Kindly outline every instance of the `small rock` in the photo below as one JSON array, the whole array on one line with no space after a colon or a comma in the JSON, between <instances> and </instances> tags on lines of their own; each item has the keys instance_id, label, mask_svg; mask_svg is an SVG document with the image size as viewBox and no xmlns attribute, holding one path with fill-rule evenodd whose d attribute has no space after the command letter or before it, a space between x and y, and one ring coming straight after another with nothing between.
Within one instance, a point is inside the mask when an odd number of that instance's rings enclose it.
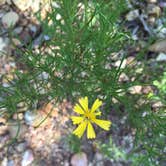
<instances>
[{"instance_id":1,"label":"small rock","mask_svg":"<svg viewBox=\"0 0 166 166\"><path fill-rule=\"evenodd\" d=\"M143 95L144 94L148 94L147 95L150 93L153 93L153 88L150 86L144 86L142 90Z\"/></svg>"},{"instance_id":2,"label":"small rock","mask_svg":"<svg viewBox=\"0 0 166 166\"><path fill-rule=\"evenodd\" d=\"M6 12L4 11L0 11L0 19L3 17Z\"/></svg>"},{"instance_id":3,"label":"small rock","mask_svg":"<svg viewBox=\"0 0 166 166\"><path fill-rule=\"evenodd\" d=\"M7 134L0 136L0 149L2 149L3 148L5 150L4 146L5 148L5 146L10 140L10 138L8 134ZM1 156L1 152L0 154Z\"/></svg>"},{"instance_id":4,"label":"small rock","mask_svg":"<svg viewBox=\"0 0 166 166\"><path fill-rule=\"evenodd\" d=\"M8 160L6 156L2 161L1 164L1 166L7 166Z\"/></svg>"},{"instance_id":5,"label":"small rock","mask_svg":"<svg viewBox=\"0 0 166 166\"><path fill-rule=\"evenodd\" d=\"M156 101L156 102L152 104L152 108L160 108L164 106L162 102L160 101Z\"/></svg>"},{"instance_id":6,"label":"small rock","mask_svg":"<svg viewBox=\"0 0 166 166\"><path fill-rule=\"evenodd\" d=\"M48 80L49 78L49 73L45 72L42 72L42 73L38 75L38 79L41 80Z\"/></svg>"},{"instance_id":7,"label":"small rock","mask_svg":"<svg viewBox=\"0 0 166 166\"><path fill-rule=\"evenodd\" d=\"M161 52L166 53L166 39L162 40L160 40L155 42L154 44L149 47L149 51L156 52Z\"/></svg>"},{"instance_id":8,"label":"small rock","mask_svg":"<svg viewBox=\"0 0 166 166\"><path fill-rule=\"evenodd\" d=\"M34 12L40 11L39 10L40 8L40 4L41 0L34 0L36 1L32 1L31 7L33 11Z\"/></svg>"},{"instance_id":9,"label":"small rock","mask_svg":"<svg viewBox=\"0 0 166 166\"><path fill-rule=\"evenodd\" d=\"M12 4L12 0L6 0L7 4L11 5Z\"/></svg>"},{"instance_id":10,"label":"small rock","mask_svg":"<svg viewBox=\"0 0 166 166\"><path fill-rule=\"evenodd\" d=\"M15 26L19 19L19 17L17 13L12 11L7 13L2 17L2 23L5 28L15 27L13 26Z\"/></svg>"},{"instance_id":11,"label":"small rock","mask_svg":"<svg viewBox=\"0 0 166 166\"><path fill-rule=\"evenodd\" d=\"M22 11L24 11L30 7L32 3L32 0L12 0L13 2L16 6L16 7Z\"/></svg>"},{"instance_id":12,"label":"small rock","mask_svg":"<svg viewBox=\"0 0 166 166\"><path fill-rule=\"evenodd\" d=\"M33 123L36 118L37 120L37 114L34 113L30 111L26 111L24 115L24 117L26 124L31 125L33 124L31 123Z\"/></svg>"},{"instance_id":13,"label":"small rock","mask_svg":"<svg viewBox=\"0 0 166 166\"><path fill-rule=\"evenodd\" d=\"M14 160L9 160L7 164L7 166L15 166L15 164Z\"/></svg>"},{"instance_id":14,"label":"small rock","mask_svg":"<svg viewBox=\"0 0 166 166\"><path fill-rule=\"evenodd\" d=\"M29 24L28 26L30 34L31 34L32 38L36 37L39 33L41 29L39 25Z\"/></svg>"},{"instance_id":15,"label":"small rock","mask_svg":"<svg viewBox=\"0 0 166 166\"><path fill-rule=\"evenodd\" d=\"M33 44L33 48L37 48L42 45L43 42L46 41L50 40L50 37L46 35L40 34L36 39L35 37L35 41L34 39L32 46Z\"/></svg>"},{"instance_id":16,"label":"small rock","mask_svg":"<svg viewBox=\"0 0 166 166\"><path fill-rule=\"evenodd\" d=\"M23 118L23 114L21 113L15 113L13 116L14 121L15 120L19 120L17 119L22 120Z\"/></svg>"},{"instance_id":17,"label":"small rock","mask_svg":"<svg viewBox=\"0 0 166 166\"><path fill-rule=\"evenodd\" d=\"M42 44L44 40L43 39L43 34L40 34L33 42L33 48L37 48Z\"/></svg>"},{"instance_id":18,"label":"small rock","mask_svg":"<svg viewBox=\"0 0 166 166\"><path fill-rule=\"evenodd\" d=\"M135 10L133 10L129 12L126 16L126 20L128 21L132 21L136 19L139 15L139 10L137 9Z\"/></svg>"},{"instance_id":19,"label":"small rock","mask_svg":"<svg viewBox=\"0 0 166 166\"><path fill-rule=\"evenodd\" d=\"M125 58L121 64L121 60L116 61L115 64L116 67L119 67L119 65L121 69L124 69L126 67L127 61ZM120 66L120 65L121 65L122 66Z\"/></svg>"},{"instance_id":20,"label":"small rock","mask_svg":"<svg viewBox=\"0 0 166 166\"><path fill-rule=\"evenodd\" d=\"M26 150L23 155L21 163L21 166L27 166L31 164L34 159L33 153L32 150Z\"/></svg>"},{"instance_id":21,"label":"small rock","mask_svg":"<svg viewBox=\"0 0 166 166\"><path fill-rule=\"evenodd\" d=\"M3 82L2 85L4 87L8 87L9 89L10 85L11 84L4 82ZM7 111L6 107L4 112Z\"/></svg>"},{"instance_id":22,"label":"small rock","mask_svg":"<svg viewBox=\"0 0 166 166\"><path fill-rule=\"evenodd\" d=\"M21 45L21 41L16 38L13 38L12 41L13 43L11 44L15 45L12 47L19 46Z\"/></svg>"},{"instance_id":23,"label":"small rock","mask_svg":"<svg viewBox=\"0 0 166 166\"><path fill-rule=\"evenodd\" d=\"M50 40L50 37L48 35L44 35L44 40L46 41Z\"/></svg>"},{"instance_id":24,"label":"small rock","mask_svg":"<svg viewBox=\"0 0 166 166\"><path fill-rule=\"evenodd\" d=\"M8 45L8 41L7 41L3 38L0 37L0 56L2 51L3 53L4 51L4 50Z\"/></svg>"},{"instance_id":25,"label":"small rock","mask_svg":"<svg viewBox=\"0 0 166 166\"><path fill-rule=\"evenodd\" d=\"M97 152L96 152L94 156L94 160L97 161L103 160L104 158L104 157L101 153Z\"/></svg>"},{"instance_id":26,"label":"small rock","mask_svg":"<svg viewBox=\"0 0 166 166\"><path fill-rule=\"evenodd\" d=\"M24 112L28 110L28 104L24 102L21 102L17 104L17 108L18 112Z\"/></svg>"},{"instance_id":27,"label":"small rock","mask_svg":"<svg viewBox=\"0 0 166 166\"><path fill-rule=\"evenodd\" d=\"M147 11L148 15L153 16L159 17L161 14L161 10L159 6L152 4L148 4Z\"/></svg>"},{"instance_id":28,"label":"small rock","mask_svg":"<svg viewBox=\"0 0 166 166\"><path fill-rule=\"evenodd\" d=\"M158 27L155 31L156 34L158 38L164 38L162 39L166 38L166 27L163 26L165 25L162 25Z\"/></svg>"},{"instance_id":29,"label":"small rock","mask_svg":"<svg viewBox=\"0 0 166 166\"><path fill-rule=\"evenodd\" d=\"M141 94L142 86L138 85L134 85L136 86L133 86L129 88L129 92L132 94Z\"/></svg>"},{"instance_id":30,"label":"small rock","mask_svg":"<svg viewBox=\"0 0 166 166\"><path fill-rule=\"evenodd\" d=\"M147 0L148 3L157 3L157 0Z\"/></svg>"},{"instance_id":31,"label":"small rock","mask_svg":"<svg viewBox=\"0 0 166 166\"><path fill-rule=\"evenodd\" d=\"M23 113L18 113L18 118L19 120L23 120Z\"/></svg>"},{"instance_id":32,"label":"small rock","mask_svg":"<svg viewBox=\"0 0 166 166\"><path fill-rule=\"evenodd\" d=\"M26 27L28 24L28 20L26 19L21 19L19 23L19 27L20 26Z\"/></svg>"},{"instance_id":33,"label":"small rock","mask_svg":"<svg viewBox=\"0 0 166 166\"><path fill-rule=\"evenodd\" d=\"M28 26L31 32L36 33L37 31L37 27L35 25L31 24L28 25Z\"/></svg>"},{"instance_id":34,"label":"small rock","mask_svg":"<svg viewBox=\"0 0 166 166\"><path fill-rule=\"evenodd\" d=\"M14 150L14 145L13 147L12 145L8 147L8 151L10 156L16 153L15 148Z\"/></svg>"},{"instance_id":35,"label":"small rock","mask_svg":"<svg viewBox=\"0 0 166 166\"><path fill-rule=\"evenodd\" d=\"M142 117L145 117L148 113L146 111L142 113Z\"/></svg>"},{"instance_id":36,"label":"small rock","mask_svg":"<svg viewBox=\"0 0 166 166\"><path fill-rule=\"evenodd\" d=\"M156 21L156 17L152 16L149 16L147 21L150 25L154 25Z\"/></svg>"},{"instance_id":37,"label":"small rock","mask_svg":"<svg viewBox=\"0 0 166 166\"><path fill-rule=\"evenodd\" d=\"M56 20L61 20L62 18L63 17L59 14L56 15Z\"/></svg>"},{"instance_id":38,"label":"small rock","mask_svg":"<svg viewBox=\"0 0 166 166\"><path fill-rule=\"evenodd\" d=\"M22 44L26 44L25 45L29 43L30 41L31 43L32 37L28 30L24 30L20 35L19 38L22 42Z\"/></svg>"},{"instance_id":39,"label":"small rock","mask_svg":"<svg viewBox=\"0 0 166 166\"><path fill-rule=\"evenodd\" d=\"M22 32L23 28L24 27L17 27L12 31L16 34L20 34Z\"/></svg>"},{"instance_id":40,"label":"small rock","mask_svg":"<svg viewBox=\"0 0 166 166\"><path fill-rule=\"evenodd\" d=\"M141 67L137 69L136 68L135 73L136 73L140 74L144 72L142 71L145 70Z\"/></svg>"},{"instance_id":41,"label":"small rock","mask_svg":"<svg viewBox=\"0 0 166 166\"><path fill-rule=\"evenodd\" d=\"M81 153L74 154L71 159L71 165L74 166L88 166L88 162L87 155L85 153L81 152Z\"/></svg>"},{"instance_id":42,"label":"small rock","mask_svg":"<svg viewBox=\"0 0 166 166\"><path fill-rule=\"evenodd\" d=\"M15 122L10 122L12 123L8 124L8 130L10 134L11 137L14 138L17 136L17 139L19 139L23 137L24 137L25 133L27 133L28 129L28 127L26 125L22 124L20 124L20 130L18 124ZM17 134L18 131L18 136Z\"/></svg>"},{"instance_id":43,"label":"small rock","mask_svg":"<svg viewBox=\"0 0 166 166\"><path fill-rule=\"evenodd\" d=\"M0 5L1 5L5 4L6 0L0 0Z\"/></svg>"},{"instance_id":44,"label":"small rock","mask_svg":"<svg viewBox=\"0 0 166 166\"><path fill-rule=\"evenodd\" d=\"M43 122L43 119L47 116L41 113L40 111L40 114L38 110L38 113L36 113L37 111L36 112L28 111L24 114L25 123L28 125L35 127L37 126L42 122L41 126L42 125L48 125L46 124L50 123L50 119L48 118L46 118Z\"/></svg>"},{"instance_id":45,"label":"small rock","mask_svg":"<svg viewBox=\"0 0 166 166\"><path fill-rule=\"evenodd\" d=\"M50 2L47 2L47 3L43 4L43 6L41 7L43 9L41 10L41 14L40 15L42 19L45 19L47 17L48 12L50 11L51 8L50 8L51 5L50 5ZM43 8L42 7L43 7Z\"/></svg>"},{"instance_id":46,"label":"small rock","mask_svg":"<svg viewBox=\"0 0 166 166\"><path fill-rule=\"evenodd\" d=\"M57 2L53 1L52 3L52 7L56 8L60 8L60 6Z\"/></svg>"},{"instance_id":47,"label":"small rock","mask_svg":"<svg viewBox=\"0 0 166 166\"><path fill-rule=\"evenodd\" d=\"M166 61L166 54L165 53L161 53L157 56L156 61Z\"/></svg>"},{"instance_id":48,"label":"small rock","mask_svg":"<svg viewBox=\"0 0 166 166\"><path fill-rule=\"evenodd\" d=\"M129 77L124 73L121 73L119 77L119 81L121 82L125 82L129 81Z\"/></svg>"},{"instance_id":49,"label":"small rock","mask_svg":"<svg viewBox=\"0 0 166 166\"><path fill-rule=\"evenodd\" d=\"M25 142L24 142L17 144L17 145L15 149L20 153L24 151L25 151L26 147L27 147L27 143Z\"/></svg>"},{"instance_id":50,"label":"small rock","mask_svg":"<svg viewBox=\"0 0 166 166\"><path fill-rule=\"evenodd\" d=\"M118 163L116 163L116 165L115 164L114 160L112 158L111 160L107 159L103 161L104 163L103 164L104 166L124 166L122 164Z\"/></svg>"},{"instance_id":51,"label":"small rock","mask_svg":"<svg viewBox=\"0 0 166 166\"><path fill-rule=\"evenodd\" d=\"M7 129L6 120L5 119L0 117L0 135L2 135L6 133Z\"/></svg>"}]
</instances>

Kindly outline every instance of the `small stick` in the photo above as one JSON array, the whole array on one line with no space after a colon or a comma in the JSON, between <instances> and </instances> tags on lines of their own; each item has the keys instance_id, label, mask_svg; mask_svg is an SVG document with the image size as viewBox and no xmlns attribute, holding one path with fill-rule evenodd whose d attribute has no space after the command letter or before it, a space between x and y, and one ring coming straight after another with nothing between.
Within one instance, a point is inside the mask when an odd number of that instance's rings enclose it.
<instances>
[{"instance_id":1,"label":"small stick","mask_svg":"<svg viewBox=\"0 0 166 166\"><path fill-rule=\"evenodd\" d=\"M149 35L153 36L153 33L152 32L145 21L142 14L140 16L139 14L139 19L144 27L145 31L147 31Z\"/></svg>"}]
</instances>

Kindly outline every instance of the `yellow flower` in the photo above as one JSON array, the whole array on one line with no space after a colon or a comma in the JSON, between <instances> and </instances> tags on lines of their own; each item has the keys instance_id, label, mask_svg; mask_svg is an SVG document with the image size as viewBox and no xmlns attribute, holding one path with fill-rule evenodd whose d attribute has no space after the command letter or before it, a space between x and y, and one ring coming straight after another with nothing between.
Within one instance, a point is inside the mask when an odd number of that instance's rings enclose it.
<instances>
[{"instance_id":1,"label":"yellow flower","mask_svg":"<svg viewBox=\"0 0 166 166\"><path fill-rule=\"evenodd\" d=\"M101 101L98 99L96 99L91 108L92 109L89 109L88 104L88 97L83 98L79 99L79 104L76 104L74 107L74 112L75 112L81 116L72 116L71 118L74 124L78 125L78 126L73 132L73 134L77 135L80 139L84 133L87 127L87 137L88 139L92 139L96 137L96 135L92 124L94 123L105 130L109 130L111 123L110 121L97 119L96 116L100 116L101 114L101 112L96 110L102 105L102 101Z\"/></svg>"}]
</instances>

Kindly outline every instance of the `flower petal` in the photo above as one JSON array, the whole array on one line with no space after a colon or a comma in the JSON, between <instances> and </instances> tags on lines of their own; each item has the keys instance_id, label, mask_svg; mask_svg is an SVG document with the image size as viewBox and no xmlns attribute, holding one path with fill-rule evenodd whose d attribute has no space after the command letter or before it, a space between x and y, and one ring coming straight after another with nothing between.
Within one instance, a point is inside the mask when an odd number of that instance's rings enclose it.
<instances>
[{"instance_id":1,"label":"flower petal","mask_svg":"<svg viewBox=\"0 0 166 166\"><path fill-rule=\"evenodd\" d=\"M103 102L98 99L96 99L91 109L91 112L93 112L99 108L102 104L102 103Z\"/></svg>"},{"instance_id":2,"label":"flower petal","mask_svg":"<svg viewBox=\"0 0 166 166\"><path fill-rule=\"evenodd\" d=\"M84 114L84 111L77 103L74 107L74 112L78 113L79 114Z\"/></svg>"},{"instance_id":3,"label":"flower petal","mask_svg":"<svg viewBox=\"0 0 166 166\"><path fill-rule=\"evenodd\" d=\"M89 122L88 121L87 132L87 137L88 139L92 139L96 137L96 135L93 127L91 123Z\"/></svg>"},{"instance_id":4,"label":"flower petal","mask_svg":"<svg viewBox=\"0 0 166 166\"><path fill-rule=\"evenodd\" d=\"M88 110L88 97L84 97L86 98L80 98L79 101L80 104L86 113Z\"/></svg>"},{"instance_id":5,"label":"flower petal","mask_svg":"<svg viewBox=\"0 0 166 166\"><path fill-rule=\"evenodd\" d=\"M96 117L97 116L101 116L101 111L96 112L94 113Z\"/></svg>"},{"instance_id":6,"label":"flower petal","mask_svg":"<svg viewBox=\"0 0 166 166\"><path fill-rule=\"evenodd\" d=\"M87 122L85 121L84 121L73 131L73 135L74 134L80 138L81 138L85 131L87 126Z\"/></svg>"},{"instance_id":7,"label":"flower petal","mask_svg":"<svg viewBox=\"0 0 166 166\"><path fill-rule=\"evenodd\" d=\"M110 121L105 120L93 119L93 122L97 124L99 126L105 130L109 130L111 123Z\"/></svg>"},{"instance_id":8,"label":"flower petal","mask_svg":"<svg viewBox=\"0 0 166 166\"><path fill-rule=\"evenodd\" d=\"M82 122L84 118L83 117L71 116L71 118L73 122L73 124L78 124Z\"/></svg>"}]
</instances>

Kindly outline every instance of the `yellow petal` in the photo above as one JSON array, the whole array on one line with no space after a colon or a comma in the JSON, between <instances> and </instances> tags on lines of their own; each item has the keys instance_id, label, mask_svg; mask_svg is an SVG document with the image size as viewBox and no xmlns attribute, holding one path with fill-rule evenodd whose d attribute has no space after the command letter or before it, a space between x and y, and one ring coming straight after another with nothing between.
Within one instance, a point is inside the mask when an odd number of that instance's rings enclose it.
<instances>
[{"instance_id":1,"label":"yellow petal","mask_svg":"<svg viewBox=\"0 0 166 166\"><path fill-rule=\"evenodd\" d=\"M97 116L100 116L101 114L101 112L99 111L94 113L96 117Z\"/></svg>"},{"instance_id":2,"label":"yellow petal","mask_svg":"<svg viewBox=\"0 0 166 166\"><path fill-rule=\"evenodd\" d=\"M84 133L86 129L87 123L86 121L82 122L73 132L73 134L74 134L80 138L81 138Z\"/></svg>"},{"instance_id":3,"label":"yellow petal","mask_svg":"<svg viewBox=\"0 0 166 166\"><path fill-rule=\"evenodd\" d=\"M109 130L111 123L110 121L105 120L93 119L93 122L97 124L99 126L105 130Z\"/></svg>"},{"instance_id":4,"label":"yellow petal","mask_svg":"<svg viewBox=\"0 0 166 166\"><path fill-rule=\"evenodd\" d=\"M79 101L80 104L84 110L85 111L87 112L88 110L88 97L84 97L86 98L80 98Z\"/></svg>"},{"instance_id":5,"label":"yellow petal","mask_svg":"<svg viewBox=\"0 0 166 166\"><path fill-rule=\"evenodd\" d=\"M96 135L93 127L91 123L89 122L88 121L87 132L87 137L88 139L92 139L96 137Z\"/></svg>"},{"instance_id":6,"label":"yellow petal","mask_svg":"<svg viewBox=\"0 0 166 166\"><path fill-rule=\"evenodd\" d=\"M74 106L74 112L78 113L79 114L84 114L84 112L82 108L77 104Z\"/></svg>"},{"instance_id":7,"label":"yellow petal","mask_svg":"<svg viewBox=\"0 0 166 166\"><path fill-rule=\"evenodd\" d=\"M98 99L96 99L91 109L91 112L93 112L99 108L102 104L102 103L103 102Z\"/></svg>"},{"instance_id":8,"label":"yellow petal","mask_svg":"<svg viewBox=\"0 0 166 166\"><path fill-rule=\"evenodd\" d=\"M71 118L73 122L73 124L78 124L82 122L84 118L83 117L71 116Z\"/></svg>"}]
</instances>

